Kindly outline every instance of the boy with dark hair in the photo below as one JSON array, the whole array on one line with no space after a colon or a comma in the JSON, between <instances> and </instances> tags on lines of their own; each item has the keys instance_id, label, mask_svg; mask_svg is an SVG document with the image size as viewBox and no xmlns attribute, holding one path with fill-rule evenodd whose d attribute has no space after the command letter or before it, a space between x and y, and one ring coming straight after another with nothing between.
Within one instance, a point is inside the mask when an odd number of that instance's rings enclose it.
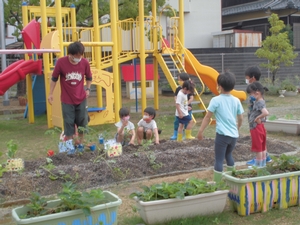
<instances>
[{"instance_id":1,"label":"boy with dark hair","mask_svg":"<svg viewBox=\"0 0 300 225\"><path fill-rule=\"evenodd\" d=\"M185 125L186 127L185 131L186 137L186 139L194 139L194 138L191 134L191 130L194 124L194 122L190 114L189 115L188 104L188 94L194 93L194 85L190 80L186 80L182 85L181 89L178 93L176 100L176 112L175 114L179 123L177 138L177 141L181 142L182 140L182 132Z\"/></svg>"},{"instance_id":2,"label":"boy with dark hair","mask_svg":"<svg viewBox=\"0 0 300 225\"><path fill-rule=\"evenodd\" d=\"M232 156L232 151L234 150L239 133L238 131L242 124L243 116L244 111L241 103L239 99L231 95L230 92L234 87L235 83L235 79L234 74L229 72L225 72L218 76L217 81L218 88L220 95L212 98L207 109L208 110L202 122L197 136L199 140L203 140L203 133L205 129L209 124L212 116L214 113L216 120L216 134L214 150L215 152L214 177L214 182L218 182L222 179L223 166L223 162L226 158L227 167L227 171L234 169L234 160Z\"/></svg>"},{"instance_id":3,"label":"boy with dark hair","mask_svg":"<svg viewBox=\"0 0 300 225\"><path fill-rule=\"evenodd\" d=\"M190 78L189 74L185 73L179 73L178 76L178 82L179 86L176 89L174 95L175 105L176 103L176 99L179 92L182 88L182 84L187 80L190 80ZM177 116L175 116L174 125L174 131L173 136L169 139L172 140L177 140L177 137L179 124ZM194 97L194 93L190 93L189 95L188 93L188 110L191 117L192 115L192 107L191 102L193 101Z\"/></svg>"},{"instance_id":4,"label":"boy with dark hair","mask_svg":"<svg viewBox=\"0 0 300 225\"><path fill-rule=\"evenodd\" d=\"M135 127L133 123L129 121L130 119L129 110L126 108L121 108L119 111L119 112L120 121L114 124L117 128L117 133L115 137L116 141L122 144L122 146L127 145L134 145L135 135Z\"/></svg>"},{"instance_id":5,"label":"boy with dark hair","mask_svg":"<svg viewBox=\"0 0 300 225\"><path fill-rule=\"evenodd\" d=\"M64 132L66 140L65 145L68 153L74 153L75 149L72 140L75 133L75 127L87 127L88 119L86 107L86 102L90 92L90 88L92 81L92 75L89 62L83 57L84 51L84 47L82 43L78 42L73 42L68 47L68 55L58 59L52 74L52 78L50 84L50 89L48 99L49 104L52 105L53 101L53 93L57 81L60 79L62 112L64 124ZM81 144L83 139L83 132L82 128L79 132L79 144ZM86 81L86 89L84 89L84 77Z\"/></svg>"},{"instance_id":6,"label":"boy with dark hair","mask_svg":"<svg viewBox=\"0 0 300 225\"><path fill-rule=\"evenodd\" d=\"M137 141L139 145L143 143L142 142L143 139L150 140L154 137L155 139L155 144L159 144L159 135L157 125L154 119L156 115L156 113L155 109L151 107L148 107L144 109L144 115L142 119L138 122L137 135Z\"/></svg>"},{"instance_id":7,"label":"boy with dark hair","mask_svg":"<svg viewBox=\"0 0 300 225\"><path fill-rule=\"evenodd\" d=\"M261 71L259 67L257 66L251 66L246 69L245 74L246 84L250 84L254 82L259 81L261 76ZM248 102L248 122L252 109L253 111L253 106L255 101L255 97L249 95ZM255 158L252 159L246 162L246 164L251 166L255 165ZM272 160L268 153L266 151L266 162L272 162ZM263 89L267 90L266 88ZM251 130L251 127L250 128Z\"/></svg>"},{"instance_id":8,"label":"boy with dark hair","mask_svg":"<svg viewBox=\"0 0 300 225\"><path fill-rule=\"evenodd\" d=\"M259 81L259 80L261 76L261 72L259 68L260 67L255 66L251 66L246 69L245 74L246 84L249 84L255 81Z\"/></svg>"}]
</instances>

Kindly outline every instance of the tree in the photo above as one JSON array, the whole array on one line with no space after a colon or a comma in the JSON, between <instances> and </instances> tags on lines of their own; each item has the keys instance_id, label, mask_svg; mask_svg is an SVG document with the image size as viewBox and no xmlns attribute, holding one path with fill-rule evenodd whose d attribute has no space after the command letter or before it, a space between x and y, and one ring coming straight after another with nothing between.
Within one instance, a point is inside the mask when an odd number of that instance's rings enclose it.
<instances>
[{"instance_id":1,"label":"tree","mask_svg":"<svg viewBox=\"0 0 300 225\"><path fill-rule=\"evenodd\" d=\"M276 76L281 64L284 63L286 67L293 65L293 59L297 58L298 53L294 53L294 48L291 44L288 36L288 32L281 32L285 27L284 22L279 19L278 15L273 13L268 20L271 26L269 30L270 31L270 35L266 37L266 38L262 43L262 47L258 49L255 53L259 58L266 58L268 61L268 63L261 63L260 66L270 70L272 74L272 82L274 86Z\"/></svg>"},{"instance_id":2,"label":"tree","mask_svg":"<svg viewBox=\"0 0 300 225\"><path fill-rule=\"evenodd\" d=\"M20 33L23 28L22 17L22 4L23 0L9 0L4 2L4 13L5 23L9 25L13 26L17 28L14 33L13 36L17 37L18 41L22 41ZM73 3L76 8L76 16L77 26L84 27L82 26L93 27L92 6L92 0L63 0L62 3L62 7L70 7ZM132 18L136 19L139 13L138 0L118 0L119 19L122 20ZM98 0L98 8L99 18L101 17L110 13L110 0ZM18 82L17 91L17 96L26 94L26 88L25 81ZM145 6L145 15L149 15L152 8L152 0L144 0ZM41 1L37 0L28 0L27 3L29 5L39 6ZM157 10L165 4L165 0L156 0ZM55 1L51 0L46 1L47 6L54 6ZM99 19L99 24L102 21ZM55 20L52 21L55 23Z\"/></svg>"},{"instance_id":3,"label":"tree","mask_svg":"<svg viewBox=\"0 0 300 225\"><path fill-rule=\"evenodd\" d=\"M20 32L23 28L22 21L22 0L11 0L4 2L4 16L6 24L16 27L16 31L13 35L20 39ZM76 0L78 1L71 0L63 0L62 3L62 7L70 7L73 3L76 8L76 14L77 26L85 26L89 27L93 26L92 7L92 0ZM119 19L122 20L129 18L137 18L139 11L138 4L138 0L119 0L118 5L119 15ZM98 12L100 18L110 12L110 7L109 9L110 1L108 0L98 0ZM152 0L144 0L145 15L149 15L149 13L152 9ZM32 5L39 6L41 1L35 0L28 0L27 2L29 6ZM157 10L165 4L166 0L156 0ZM48 0L46 2L47 6L54 6L55 2L56 1Z\"/></svg>"}]
</instances>

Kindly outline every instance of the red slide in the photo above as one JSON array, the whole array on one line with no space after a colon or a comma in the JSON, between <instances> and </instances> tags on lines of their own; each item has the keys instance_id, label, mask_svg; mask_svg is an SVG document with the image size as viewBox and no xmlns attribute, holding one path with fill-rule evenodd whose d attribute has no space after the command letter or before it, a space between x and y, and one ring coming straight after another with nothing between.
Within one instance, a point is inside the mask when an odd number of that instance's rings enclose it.
<instances>
[{"instance_id":1,"label":"red slide","mask_svg":"<svg viewBox=\"0 0 300 225\"><path fill-rule=\"evenodd\" d=\"M5 92L12 86L18 82L25 79L26 75L31 73L33 74L42 75L42 61L40 60L35 61L33 60L20 60L8 66L0 75L0 95L4 95Z\"/></svg>"}]
</instances>

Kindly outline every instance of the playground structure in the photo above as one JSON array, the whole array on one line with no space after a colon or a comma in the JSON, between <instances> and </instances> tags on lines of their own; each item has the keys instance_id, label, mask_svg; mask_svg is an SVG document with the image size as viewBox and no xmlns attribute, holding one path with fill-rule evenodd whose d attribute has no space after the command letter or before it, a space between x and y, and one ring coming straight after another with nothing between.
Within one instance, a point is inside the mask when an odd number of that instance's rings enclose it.
<instances>
[{"instance_id":1,"label":"playground structure","mask_svg":"<svg viewBox=\"0 0 300 225\"><path fill-rule=\"evenodd\" d=\"M28 6L24 3L22 9L24 27L36 21L40 19L41 34L42 40L41 45L36 38L30 37L31 43L25 42L27 50L34 46L37 51L43 52L43 69L46 99L48 98L51 74L55 64L55 59L66 55L68 45L75 41L81 41L85 47L85 56L90 62L93 78L92 85L96 85L97 95L97 107L88 109L90 120L89 125L94 125L117 122L118 118L118 112L122 105L121 88L120 64L138 58L140 59L141 109L147 108L146 93L146 59L149 54L153 54L154 108L159 110L158 69L158 64L164 73L171 87L175 91L177 84L169 67L170 63L179 72L186 72L197 77L202 85L202 91L196 94L195 99L201 112L206 113L206 108L201 98L205 84L215 95L219 95L216 81L219 73L212 68L201 64L183 45L184 41L184 8L183 1L178 0L179 8L179 17L174 13L173 17L169 18L170 26L170 31L165 40L163 36L163 30L157 19L156 10L153 11L151 16L144 16L144 0L139 0L139 16L137 20L127 19L122 21L118 19L117 0L110 0L110 23L99 25L98 0L93 0L93 17L94 27L76 27L76 16L75 7L65 8L61 7L61 0L55 1L55 7L46 7L46 0L40 0L40 6ZM54 101L52 106L46 101L48 128L55 126L62 127L62 120L60 98L60 88L56 87L54 95ZM34 111L31 76L26 76L29 124L34 122ZM10 78L8 73L13 67L9 67L0 75L0 79L8 80L6 85L7 89L22 78ZM242 101L246 99L246 92L233 90L232 94ZM24 62L19 62L20 68L31 60L35 61L38 56L34 56L30 60L31 54L26 54ZM47 21L52 19L56 21L56 25L48 28ZM40 73L35 70L31 71L24 70L24 73ZM152 0L152 8L156 9L156 1ZM31 30L35 29L36 25L31 25ZM53 51L43 51L43 49L52 49ZM107 71L108 67L113 73ZM101 95L105 92L105 98Z\"/></svg>"}]
</instances>

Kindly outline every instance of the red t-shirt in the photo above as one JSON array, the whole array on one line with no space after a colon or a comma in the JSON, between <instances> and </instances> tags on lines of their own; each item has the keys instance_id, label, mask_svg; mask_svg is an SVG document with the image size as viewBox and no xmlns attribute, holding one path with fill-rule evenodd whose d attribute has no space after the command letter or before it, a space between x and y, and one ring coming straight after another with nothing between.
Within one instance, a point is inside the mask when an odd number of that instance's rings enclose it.
<instances>
[{"instance_id":1,"label":"red t-shirt","mask_svg":"<svg viewBox=\"0 0 300 225\"><path fill-rule=\"evenodd\" d=\"M61 102L67 104L71 104L78 105L86 98L86 94L84 88L84 76L91 79L92 75L89 62L84 58L77 64L75 65L70 62L68 56L64 56L66 57L59 58L57 61L54 69L52 75L53 78L57 78L60 77L61 93Z\"/></svg>"}]
</instances>

